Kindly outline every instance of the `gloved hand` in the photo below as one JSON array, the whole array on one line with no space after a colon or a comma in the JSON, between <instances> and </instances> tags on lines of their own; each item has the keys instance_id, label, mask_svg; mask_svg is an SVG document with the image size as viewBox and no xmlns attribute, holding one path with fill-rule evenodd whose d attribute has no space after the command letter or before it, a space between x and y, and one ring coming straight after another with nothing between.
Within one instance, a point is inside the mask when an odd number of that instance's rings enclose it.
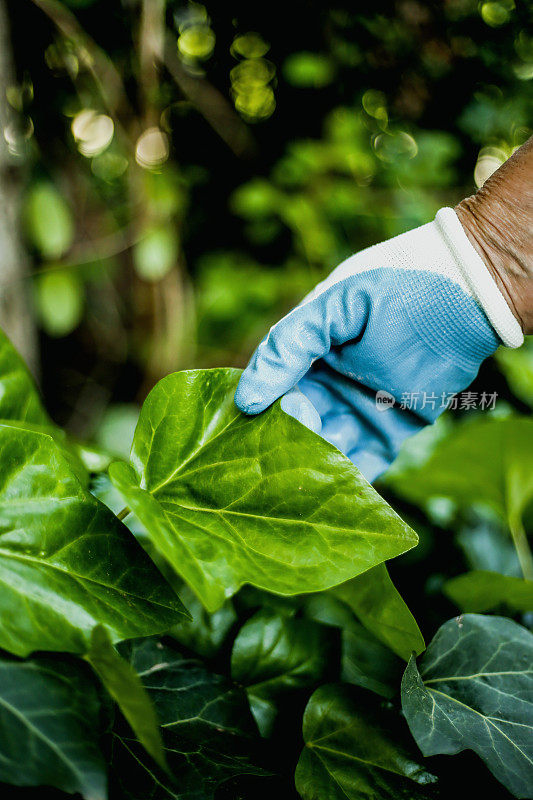
<instances>
[{"instance_id":1,"label":"gloved hand","mask_svg":"<svg viewBox=\"0 0 533 800\"><path fill-rule=\"evenodd\" d=\"M487 267L470 242L454 210L445 207L438 212L434 221L356 254L341 264L294 309L273 327L257 349L242 376L235 395L236 404L245 414L258 414L282 395L282 408L337 447L354 462L370 482L380 475L393 461L404 439L435 419L443 411L448 398L468 386L475 377L482 361L502 343L515 348L523 342L523 332ZM376 403L376 392L387 392L395 404L387 406Z\"/></svg>"}]
</instances>

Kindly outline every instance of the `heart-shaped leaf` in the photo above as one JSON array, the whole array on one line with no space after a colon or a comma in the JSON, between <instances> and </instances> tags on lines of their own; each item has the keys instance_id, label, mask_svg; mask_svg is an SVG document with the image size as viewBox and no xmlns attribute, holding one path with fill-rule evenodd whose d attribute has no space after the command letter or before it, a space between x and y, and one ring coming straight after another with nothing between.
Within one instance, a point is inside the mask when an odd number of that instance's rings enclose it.
<instances>
[{"instance_id":1,"label":"heart-shaped leaf","mask_svg":"<svg viewBox=\"0 0 533 800\"><path fill-rule=\"evenodd\" d=\"M0 657L0 780L18 786L53 786L71 794L79 792L87 800L103 800L107 795L107 776L106 766L98 745L99 733L99 700L94 681L87 667L78 662L42 657L24 661Z\"/></svg>"},{"instance_id":2,"label":"heart-shaped leaf","mask_svg":"<svg viewBox=\"0 0 533 800\"><path fill-rule=\"evenodd\" d=\"M414 657L408 664L402 682L402 706L411 731L424 755L455 754L465 749L472 749L481 757L495 777L518 798L533 798L533 634L513 621L502 617L469 614L447 621L439 630L421 659L419 672Z\"/></svg>"},{"instance_id":3,"label":"heart-shaped leaf","mask_svg":"<svg viewBox=\"0 0 533 800\"><path fill-rule=\"evenodd\" d=\"M183 605L125 526L102 504L83 488L52 438L45 434L0 423L0 457L3 468L0 478L0 614L0 646L22 657L35 650L51 650L81 653L86 652L92 627L100 623L106 626L113 640L164 631L187 615Z\"/></svg>"},{"instance_id":4,"label":"heart-shaped leaf","mask_svg":"<svg viewBox=\"0 0 533 800\"><path fill-rule=\"evenodd\" d=\"M232 399L241 372L233 369L185 371L166 377L153 389L142 409L131 452L132 468L120 462L110 466L110 477L149 532L156 547L193 588L208 610L215 610L245 583L286 595L322 590L344 581L415 546L417 535L403 522L340 452L283 412L278 403L255 419L238 412Z\"/></svg>"},{"instance_id":5,"label":"heart-shaped leaf","mask_svg":"<svg viewBox=\"0 0 533 800\"><path fill-rule=\"evenodd\" d=\"M138 742L118 724L114 729L112 772L120 788L121 796L143 800L149 797L153 800L212 800L219 785L238 776L267 776L267 772L254 761L254 750L261 744L248 705L246 694L221 676L211 673L198 661L183 657L177 650L154 639L121 643L118 650L131 664L139 675L155 706L160 720L166 758L170 772L164 774L140 747Z\"/></svg>"},{"instance_id":6,"label":"heart-shaped leaf","mask_svg":"<svg viewBox=\"0 0 533 800\"><path fill-rule=\"evenodd\" d=\"M408 800L420 800L428 796L423 787L437 780L413 759L404 743L407 731L394 712L380 709L376 704L370 704L361 691L348 686L327 685L319 688L310 699L304 715L303 730L305 745L296 770L296 787L303 800L360 800L364 798L404 798Z\"/></svg>"}]
</instances>

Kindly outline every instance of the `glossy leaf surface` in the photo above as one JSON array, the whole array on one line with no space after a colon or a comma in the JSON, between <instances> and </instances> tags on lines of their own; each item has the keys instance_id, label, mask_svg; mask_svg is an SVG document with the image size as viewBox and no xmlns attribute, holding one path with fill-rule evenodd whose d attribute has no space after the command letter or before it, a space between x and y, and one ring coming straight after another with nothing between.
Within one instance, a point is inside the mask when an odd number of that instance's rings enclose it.
<instances>
[{"instance_id":1,"label":"glossy leaf surface","mask_svg":"<svg viewBox=\"0 0 533 800\"><path fill-rule=\"evenodd\" d=\"M231 660L232 679L246 687L252 709L262 735L269 736L278 710L278 705L283 702L283 695L304 688L316 685L325 671L330 657L326 629L310 620L281 616L267 610L263 610L254 615L241 629L234 643Z\"/></svg>"},{"instance_id":2,"label":"glossy leaf surface","mask_svg":"<svg viewBox=\"0 0 533 800\"><path fill-rule=\"evenodd\" d=\"M187 615L182 604L130 533L106 508L82 487L55 443L48 435L0 424L0 460L3 467L0 479L0 646L22 657L37 649L85 653L92 628L99 623L105 625L114 640L163 631Z\"/></svg>"},{"instance_id":3,"label":"glossy leaf surface","mask_svg":"<svg viewBox=\"0 0 533 800\"><path fill-rule=\"evenodd\" d=\"M373 705L369 706L358 690L342 685L327 685L319 688L310 699L304 715L303 730L305 745L296 770L296 787L303 800L396 800L419 800L428 796L424 788L436 779L416 762L402 742L407 739L408 732L394 713L381 710Z\"/></svg>"},{"instance_id":4,"label":"glossy leaf surface","mask_svg":"<svg viewBox=\"0 0 533 800\"><path fill-rule=\"evenodd\" d=\"M533 798L533 634L513 621L502 617L468 614L448 621L439 630L421 659L419 669L414 658L409 662L402 681L402 706L412 734L424 755L453 754L470 748L481 757L494 776L518 798Z\"/></svg>"},{"instance_id":5,"label":"glossy leaf surface","mask_svg":"<svg viewBox=\"0 0 533 800\"><path fill-rule=\"evenodd\" d=\"M475 613L487 611L503 605L515 611L533 611L533 581L525 580L513 576L503 575L493 572L480 570L466 573L450 580L444 584L443 591L462 611Z\"/></svg>"},{"instance_id":6,"label":"glossy leaf surface","mask_svg":"<svg viewBox=\"0 0 533 800\"><path fill-rule=\"evenodd\" d=\"M226 679L210 672L198 661L184 657L174 648L163 644L154 639L121 643L119 650L140 676L156 708L160 721L169 773L165 774L157 767L127 731L115 727L112 768L124 797L159 800L171 798L175 800L211 800L220 785L230 779L242 775L267 775L265 771L254 762L252 754L259 739L245 694Z\"/></svg>"},{"instance_id":7,"label":"glossy leaf surface","mask_svg":"<svg viewBox=\"0 0 533 800\"><path fill-rule=\"evenodd\" d=\"M107 772L104 760L99 748L99 702L94 680L84 664L41 657L25 661L0 658L0 780L19 786L54 786L72 794L78 792L88 800L101 800L107 796Z\"/></svg>"},{"instance_id":8,"label":"glossy leaf surface","mask_svg":"<svg viewBox=\"0 0 533 800\"><path fill-rule=\"evenodd\" d=\"M159 550L197 593L208 610L215 610L243 584L248 583L285 595L321 590L338 584L416 545L417 535L402 521L340 452L283 412L277 404L255 419L239 413L232 399L240 373L229 368L176 373L161 380L145 402L135 434L131 455L132 468L120 463L110 465L110 477L146 527Z\"/></svg>"}]
</instances>

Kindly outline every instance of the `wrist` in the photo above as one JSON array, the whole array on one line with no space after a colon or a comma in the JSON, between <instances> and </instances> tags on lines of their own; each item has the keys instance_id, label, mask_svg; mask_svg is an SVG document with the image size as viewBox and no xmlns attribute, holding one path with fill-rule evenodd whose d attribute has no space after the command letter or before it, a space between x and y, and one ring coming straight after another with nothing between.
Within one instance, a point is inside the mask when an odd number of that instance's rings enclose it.
<instances>
[{"instance_id":1,"label":"wrist","mask_svg":"<svg viewBox=\"0 0 533 800\"><path fill-rule=\"evenodd\" d=\"M456 206L455 211L471 244L481 258L525 334L533 334L533 137L489 178L476 194L463 200Z\"/></svg>"},{"instance_id":2,"label":"wrist","mask_svg":"<svg viewBox=\"0 0 533 800\"><path fill-rule=\"evenodd\" d=\"M506 224L493 224L489 218L485 217L476 204L476 195L462 201L454 209L471 244L481 258L517 321L525 334L533 333L533 276L528 273L527 267L513 246L512 234L505 232Z\"/></svg>"}]
</instances>

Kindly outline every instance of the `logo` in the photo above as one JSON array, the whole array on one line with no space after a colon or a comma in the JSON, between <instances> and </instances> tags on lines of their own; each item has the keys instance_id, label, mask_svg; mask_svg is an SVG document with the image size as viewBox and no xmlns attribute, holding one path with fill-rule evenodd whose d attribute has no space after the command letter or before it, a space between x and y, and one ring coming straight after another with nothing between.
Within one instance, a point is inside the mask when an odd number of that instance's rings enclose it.
<instances>
[{"instance_id":1,"label":"logo","mask_svg":"<svg viewBox=\"0 0 533 800\"><path fill-rule=\"evenodd\" d=\"M385 411L391 408L395 405L395 399L393 395L388 392L384 390L380 390L376 392L375 402L377 410L381 412Z\"/></svg>"}]
</instances>

